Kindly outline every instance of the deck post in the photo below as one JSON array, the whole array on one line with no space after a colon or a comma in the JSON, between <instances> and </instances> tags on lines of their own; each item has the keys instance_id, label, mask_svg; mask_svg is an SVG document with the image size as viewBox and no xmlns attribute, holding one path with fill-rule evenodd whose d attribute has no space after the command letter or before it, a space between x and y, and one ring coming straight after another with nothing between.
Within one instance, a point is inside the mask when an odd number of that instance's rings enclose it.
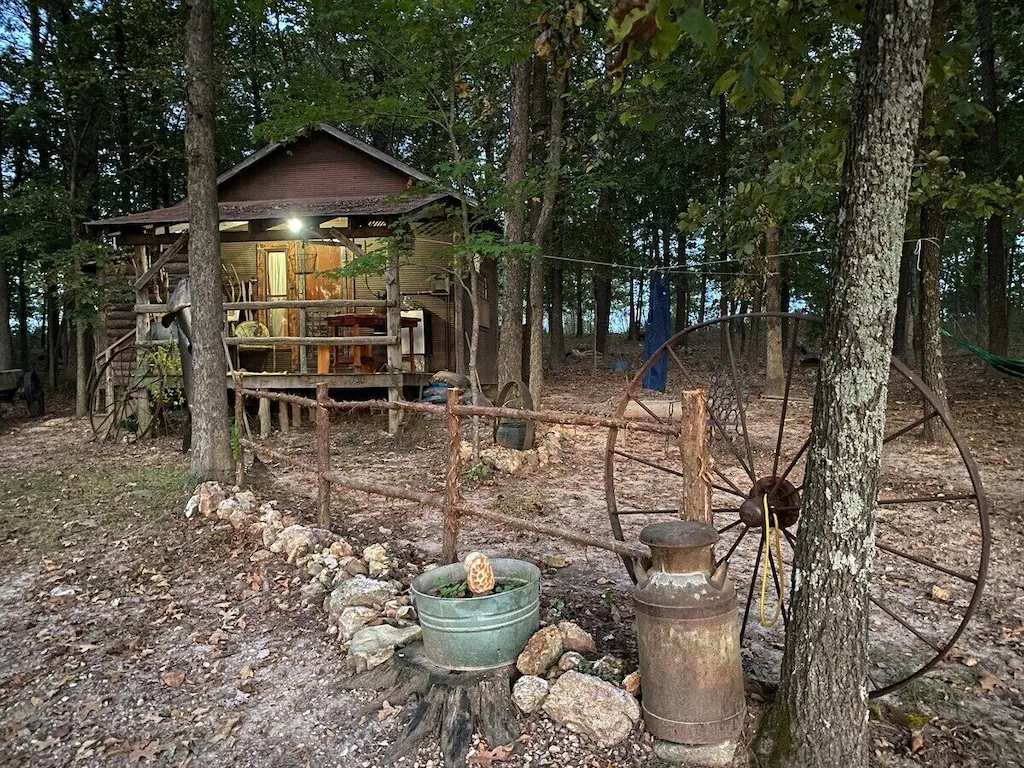
<instances>
[{"instance_id":1,"label":"deck post","mask_svg":"<svg viewBox=\"0 0 1024 768\"><path fill-rule=\"evenodd\" d=\"M260 434L261 439L265 439L270 435L271 429L271 400L261 397L259 400L259 412Z\"/></svg>"},{"instance_id":2,"label":"deck post","mask_svg":"<svg viewBox=\"0 0 1024 768\"><path fill-rule=\"evenodd\" d=\"M397 250L393 248L389 251L388 264L385 273L386 298L388 305L386 310L387 320L386 334L395 341L387 346L387 365L389 372L396 373L401 376L403 367L402 353L401 304ZM388 411L388 433L392 436L396 435L400 427L403 412L398 409L393 409ZM388 388L388 400L393 403L402 399L402 386Z\"/></svg>"},{"instance_id":3,"label":"deck post","mask_svg":"<svg viewBox=\"0 0 1024 768\"><path fill-rule=\"evenodd\" d=\"M234 391L235 395L234 410L234 417L235 421L234 428L235 433L232 446L233 452L237 451L235 458L235 483L241 488L245 487L244 450L241 445L245 429L244 420L244 400L245 402L243 375L240 371L235 371L234 376L235 384Z\"/></svg>"},{"instance_id":4,"label":"deck post","mask_svg":"<svg viewBox=\"0 0 1024 768\"><path fill-rule=\"evenodd\" d=\"M288 403L278 401L279 423L281 434L288 434L290 430L288 411Z\"/></svg>"},{"instance_id":5,"label":"deck post","mask_svg":"<svg viewBox=\"0 0 1024 768\"><path fill-rule=\"evenodd\" d=\"M462 470L461 433L460 417L454 407L461 401L462 390L455 388L449 388L447 396L448 456L445 481L445 502L443 510L443 521L441 565L451 564L458 560L458 536L460 525L460 516L458 509L462 503L460 482Z\"/></svg>"},{"instance_id":6,"label":"deck post","mask_svg":"<svg viewBox=\"0 0 1024 768\"><path fill-rule=\"evenodd\" d=\"M142 389L134 395L138 425L138 435L144 435L148 432L152 416L148 393L148 389ZM144 275L147 271L147 246L141 245L135 247L135 255L134 264L137 276ZM136 343L145 340L148 334L150 325L150 319L148 314L137 314L136 319ZM136 303L148 303L149 295L148 282L136 287ZM135 362L137 367L147 352L141 345L137 350Z\"/></svg>"},{"instance_id":7,"label":"deck post","mask_svg":"<svg viewBox=\"0 0 1024 768\"><path fill-rule=\"evenodd\" d=\"M302 424L302 410L301 406L295 403L291 403L291 426L296 429L300 428Z\"/></svg>"},{"instance_id":8,"label":"deck post","mask_svg":"<svg viewBox=\"0 0 1024 768\"><path fill-rule=\"evenodd\" d=\"M318 490L318 527L329 531L331 527L331 487L327 476L330 471L330 451L329 412L325 404L328 399L327 383L317 383L316 397L318 404L315 417L316 431L317 482Z\"/></svg>"},{"instance_id":9,"label":"deck post","mask_svg":"<svg viewBox=\"0 0 1024 768\"><path fill-rule=\"evenodd\" d=\"M679 485L681 489L680 504L680 517L685 520L713 524L711 476L712 465L708 447L708 422L707 395L705 390L683 390L681 398L681 429L678 441L681 458L681 470L685 477Z\"/></svg>"}]
</instances>

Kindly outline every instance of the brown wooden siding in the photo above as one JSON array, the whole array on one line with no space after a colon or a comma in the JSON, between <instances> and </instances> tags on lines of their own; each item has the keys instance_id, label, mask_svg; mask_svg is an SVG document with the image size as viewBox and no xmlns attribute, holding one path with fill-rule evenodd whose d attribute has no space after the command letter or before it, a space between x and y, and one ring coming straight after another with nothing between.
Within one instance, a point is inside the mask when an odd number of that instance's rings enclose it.
<instances>
[{"instance_id":1,"label":"brown wooden siding","mask_svg":"<svg viewBox=\"0 0 1024 768\"><path fill-rule=\"evenodd\" d=\"M218 189L219 200L223 202L328 197L356 197L393 194L406 190L409 177L397 170L323 133L317 133L280 148L225 182Z\"/></svg>"}]
</instances>

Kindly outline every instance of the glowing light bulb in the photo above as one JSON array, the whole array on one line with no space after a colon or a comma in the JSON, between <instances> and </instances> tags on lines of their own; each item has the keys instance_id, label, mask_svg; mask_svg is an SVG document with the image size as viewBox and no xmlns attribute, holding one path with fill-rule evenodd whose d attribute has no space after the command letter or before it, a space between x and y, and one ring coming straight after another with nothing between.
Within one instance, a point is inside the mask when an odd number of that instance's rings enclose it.
<instances>
[{"instance_id":1,"label":"glowing light bulb","mask_svg":"<svg viewBox=\"0 0 1024 768\"><path fill-rule=\"evenodd\" d=\"M302 229L303 225L301 220L297 218L292 218L287 221L287 225L289 229L293 233L298 233Z\"/></svg>"}]
</instances>

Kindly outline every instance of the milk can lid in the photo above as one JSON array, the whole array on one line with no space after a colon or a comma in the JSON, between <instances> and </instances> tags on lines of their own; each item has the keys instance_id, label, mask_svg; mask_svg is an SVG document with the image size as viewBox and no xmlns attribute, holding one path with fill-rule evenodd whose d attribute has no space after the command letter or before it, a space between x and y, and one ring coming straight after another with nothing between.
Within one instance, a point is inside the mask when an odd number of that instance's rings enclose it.
<instances>
[{"instance_id":1,"label":"milk can lid","mask_svg":"<svg viewBox=\"0 0 1024 768\"><path fill-rule=\"evenodd\" d=\"M712 546L717 543L719 536L716 530L712 525L690 521L669 521L646 526L640 533L640 541L648 546L658 548L672 548L685 549Z\"/></svg>"}]
</instances>

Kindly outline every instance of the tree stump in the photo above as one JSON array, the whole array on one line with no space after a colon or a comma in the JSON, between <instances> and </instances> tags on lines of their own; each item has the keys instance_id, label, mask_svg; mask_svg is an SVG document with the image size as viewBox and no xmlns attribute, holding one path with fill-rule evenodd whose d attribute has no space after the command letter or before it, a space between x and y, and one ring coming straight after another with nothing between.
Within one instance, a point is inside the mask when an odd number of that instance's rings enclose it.
<instances>
[{"instance_id":1,"label":"tree stump","mask_svg":"<svg viewBox=\"0 0 1024 768\"><path fill-rule=\"evenodd\" d=\"M521 735L521 730L511 696L511 681L515 671L514 665L486 671L454 671L437 666L427 659L421 642L398 650L392 659L367 672L356 675L341 684L344 689L371 689L380 694L357 714L357 720L374 715L386 702L395 706L415 700L416 704L403 733L390 748L385 758L389 761L414 753L425 743L440 744L446 768L464 768L475 731L491 748L509 744Z\"/></svg>"}]
</instances>

